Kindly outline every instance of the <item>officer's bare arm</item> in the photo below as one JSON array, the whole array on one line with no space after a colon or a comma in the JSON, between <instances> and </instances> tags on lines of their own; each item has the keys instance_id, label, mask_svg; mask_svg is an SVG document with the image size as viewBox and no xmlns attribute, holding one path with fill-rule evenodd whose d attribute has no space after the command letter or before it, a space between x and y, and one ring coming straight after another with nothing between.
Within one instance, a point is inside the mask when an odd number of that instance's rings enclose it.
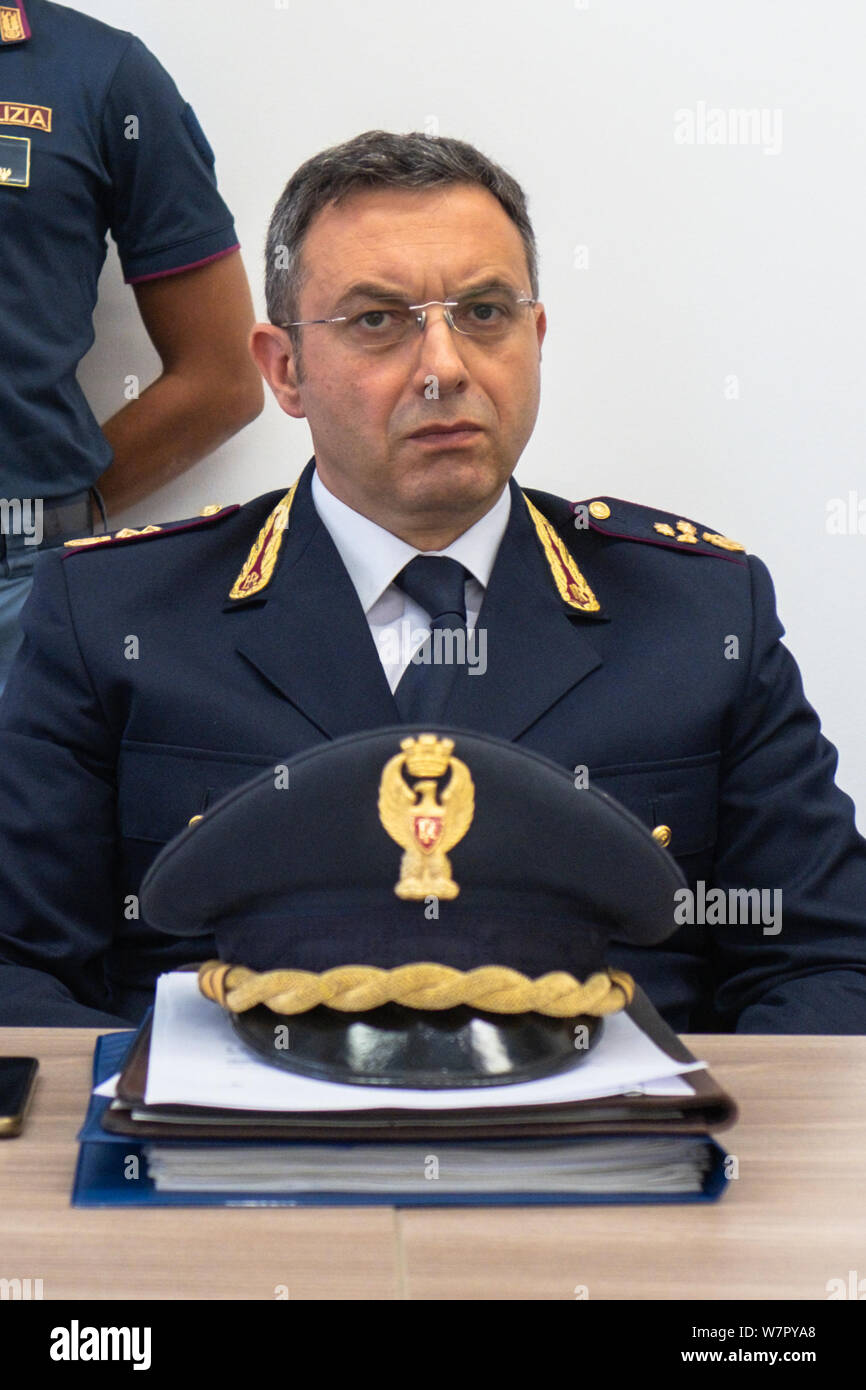
<instances>
[{"instance_id":1,"label":"officer's bare arm","mask_svg":"<svg viewBox=\"0 0 866 1390\"><path fill-rule=\"evenodd\" d=\"M143 498L219 446L259 414L264 400L262 380L246 348L254 313L247 279L240 253L235 251L207 265L133 286L142 319L164 367L157 381L101 426L114 452L114 461L97 482L110 515Z\"/></svg>"}]
</instances>

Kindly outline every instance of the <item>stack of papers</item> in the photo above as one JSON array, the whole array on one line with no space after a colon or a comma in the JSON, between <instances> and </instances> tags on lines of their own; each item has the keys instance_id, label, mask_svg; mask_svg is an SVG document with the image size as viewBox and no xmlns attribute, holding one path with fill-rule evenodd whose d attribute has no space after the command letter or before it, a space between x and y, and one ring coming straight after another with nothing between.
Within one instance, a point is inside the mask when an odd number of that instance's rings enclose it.
<instances>
[{"instance_id":1,"label":"stack of papers","mask_svg":"<svg viewBox=\"0 0 866 1390\"><path fill-rule=\"evenodd\" d=\"M224 1202L268 1197L289 1202L355 1201L418 1204L476 1201L709 1200L724 1189L723 1152L707 1131L733 1122L736 1108L699 1061L692 1057L641 994L629 1010L604 1020L601 1039L573 1070L533 1081L470 1089L414 1090L331 1083L297 1075L259 1060L239 1039L224 1011L199 994L196 974L180 972L160 978L151 1032L140 1036L123 1071L97 1087L81 1145L120 1142L128 1154L130 1136L138 1139L147 1171L147 1200ZM89 1205L85 1181L76 1199ZM106 1178L106 1153L102 1151L100 1183ZM122 1200L135 1201L128 1183Z\"/></svg>"},{"instance_id":2,"label":"stack of papers","mask_svg":"<svg viewBox=\"0 0 866 1390\"><path fill-rule=\"evenodd\" d=\"M435 1182L452 1194L506 1194L518 1191L565 1195L620 1194L642 1191L666 1194L700 1193L711 1159L701 1140L655 1138L559 1144L537 1140L442 1146L442 1152L433 1152L430 1145L347 1145L343 1147L298 1145L249 1148L246 1152L212 1147L173 1148L166 1145L147 1146L148 1168L158 1190L196 1192L235 1192L241 1185L246 1192L302 1194L335 1192L386 1197L426 1194Z\"/></svg>"}]
</instances>

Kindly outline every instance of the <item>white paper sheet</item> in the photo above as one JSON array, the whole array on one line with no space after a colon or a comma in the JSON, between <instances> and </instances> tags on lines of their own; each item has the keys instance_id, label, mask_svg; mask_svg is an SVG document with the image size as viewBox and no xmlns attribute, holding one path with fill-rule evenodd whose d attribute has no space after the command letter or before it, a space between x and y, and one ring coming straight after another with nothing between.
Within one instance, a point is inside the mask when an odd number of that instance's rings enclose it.
<instances>
[{"instance_id":1,"label":"white paper sheet","mask_svg":"<svg viewBox=\"0 0 866 1390\"><path fill-rule=\"evenodd\" d=\"M659 1048L623 1013L606 1018L602 1038L583 1062L572 1071L529 1082L481 1088L431 1091L360 1086L319 1081L281 1070L255 1058L239 1040L222 1008L201 996L194 972L177 972L159 977L145 1099L147 1105L177 1104L293 1112L396 1109L438 1110L555 1103L616 1094L667 1083L671 1079L705 1067L705 1062L678 1064ZM687 1094L687 1082L684 1090L648 1094Z\"/></svg>"},{"instance_id":2,"label":"white paper sheet","mask_svg":"<svg viewBox=\"0 0 866 1390\"><path fill-rule=\"evenodd\" d=\"M121 1075L118 1071L99 1085L93 1088L93 1094L97 1096L115 1098L116 1096L116 1088Z\"/></svg>"}]
</instances>

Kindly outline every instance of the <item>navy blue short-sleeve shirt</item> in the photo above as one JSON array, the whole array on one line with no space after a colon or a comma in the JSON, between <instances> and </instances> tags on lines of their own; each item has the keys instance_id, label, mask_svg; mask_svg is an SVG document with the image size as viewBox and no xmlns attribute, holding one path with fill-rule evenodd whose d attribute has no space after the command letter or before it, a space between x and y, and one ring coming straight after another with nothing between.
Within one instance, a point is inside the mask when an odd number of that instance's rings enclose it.
<instances>
[{"instance_id":1,"label":"navy blue short-sleeve shirt","mask_svg":"<svg viewBox=\"0 0 866 1390\"><path fill-rule=\"evenodd\" d=\"M191 107L184 101L168 73L138 39L69 8L40 0L0 4L0 473L0 494L51 499L89 487L111 462L111 452L76 381L76 367L93 342L92 318L109 229L116 241L126 280L132 284L199 266L238 248L232 216L217 190L213 153Z\"/></svg>"}]
</instances>

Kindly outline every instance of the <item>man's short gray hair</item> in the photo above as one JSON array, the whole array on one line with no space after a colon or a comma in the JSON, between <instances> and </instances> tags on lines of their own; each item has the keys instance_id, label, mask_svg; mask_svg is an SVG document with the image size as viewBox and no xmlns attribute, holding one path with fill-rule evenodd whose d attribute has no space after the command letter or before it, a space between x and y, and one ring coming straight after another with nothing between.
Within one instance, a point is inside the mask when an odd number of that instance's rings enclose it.
<instances>
[{"instance_id":1,"label":"man's short gray hair","mask_svg":"<svg viewBox=\"0 0 866 1390\"><path fill-rule=\"evenodd\" d=\"M475 184L487 190L498 200L519 231L525 249L532 298L538 296L537 247L524 192L514 178L470 144L450 137L436 137L417 132L402 134L373 129L315 155L297 169L280 196L271 219L266 244L266 300L269 319L275 325L299 319L298 299L302 281L301 253L308 228L318 211L363 188L390 187L420 190L446 184ZM290 331L296 358L300 355L300 332L296 328Z\"/></svg>"}]
</instances>

